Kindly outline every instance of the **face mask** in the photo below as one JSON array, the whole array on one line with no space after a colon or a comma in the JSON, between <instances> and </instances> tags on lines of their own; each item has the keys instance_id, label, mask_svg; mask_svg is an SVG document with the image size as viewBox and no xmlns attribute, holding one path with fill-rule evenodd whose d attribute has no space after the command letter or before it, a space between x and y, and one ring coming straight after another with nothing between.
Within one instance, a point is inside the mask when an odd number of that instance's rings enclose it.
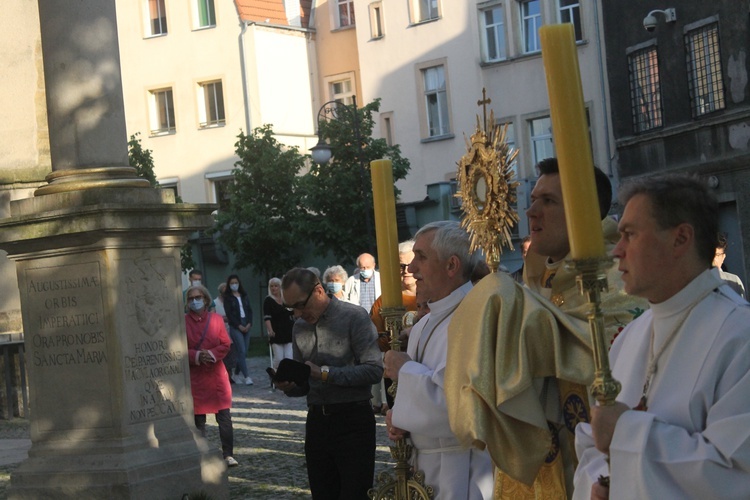
<instances>
[{"instance_id":1,"label":"face mask","mask_svg":"<svg viewBox=\"0 0 750 500\"><path fill-rule=\"evenodd\" d=\"M326 284L327 289L330 293L335 294L340 292L342 288L342 284L337 282L331 282Z\"/></svg>"},{"instance_id":2,"label":"face mask","mask_svg":"<svg viewBox=\"0 0 750 500\"><path fill-rule=\"evenodd\" d=\"M373 269L364 269L360 270L360 276L365 279L368 279L372 277L373 273Z\"/></svg>"},{"instance_id":3,"label":"face mask","mask_svg":"<svg viewBox=\"0 0 750 500\"><path fill-rule=\"evenodd\" d=\"M230 285L230 289L233 291L238 291L239 289L239 284L235 283Z\"/></svg>"},{"instance_id":4,"label":"face mask","mask_svg":"<svg viewBox=\"0 0 750 500\"><path fill-rule=\"evenodd\" d=\"M204 307L205 305L203 299L195 299L190 302L190 307L193 311L197 312L201 311Z\"/></svg>"},{"instance_id":5,"label":"face mask","mask_svg":"<svg viewBox=\"0 0 750 500\"><path fill-rule=\"evenodd\" d=\"M193 286L197 286L202 284L201 281L202 280L195 280L191 282L192 287Z\"/></svg>"}]
</instances>

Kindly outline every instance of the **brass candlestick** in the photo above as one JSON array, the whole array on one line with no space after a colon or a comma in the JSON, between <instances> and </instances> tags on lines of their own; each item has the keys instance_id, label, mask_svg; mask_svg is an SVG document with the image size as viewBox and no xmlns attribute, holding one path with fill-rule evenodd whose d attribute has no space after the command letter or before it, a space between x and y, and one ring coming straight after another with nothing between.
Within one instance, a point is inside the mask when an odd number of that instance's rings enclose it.
<instances>
[{"instance_id":1,"label":"brass candlestick","mask_svg":"<svg viewBox=\"0 0 750 500\"><path fill-rule=\"evenodd\" d=\"M606 272L613 264L612 258L605 256L599 258L568 260L565 267L577 273L577 281L580 293L586 296L589 304L588 319L591 338L595 369L595 376L590 391L599 404L604 406L613 405L621 389L621 384L612 377L609 362L603 315L601 309L601 293L607 290L608 286Z\"/></svg>"},{"instance_id":2,"label":"brass candlestick","mask_svg":"<svg viewBox=\"0 0 750 500\"><path fill-rule=\"evenodd\" d=\"M373 500L430 500L433 496L433 488L424 484L424 473L420 471L413 472L410 463L413 447L403 438L396 441L394 446L390 447L392 458L397 461L394 467L395 477L386 471L380 473L377 478L377 485L368 491L369 498ZM381 309L380 313L385 320L386 329L389 333L391 348L396 351L401 351L401 344L399 337L403 328L403 319L405 311L403 307ZM389 393L395 397L397 388L397 381L394 380L392 385L389 389Z\"/></svg>"},{"instance_id":3,"label":"brass candlestick","mask_svg":"<svg viewBox=\"0 0 750 500\"><path fill-rule=\"evenodd\" d=\"M576 272L579 291L587 297L589 305L589 310L587 315L592 342L592 347L595 369L594 380L590 389L591 394L601 406L614 405L617 396L621 389L621 383L613 378L609 363L603 316L601 309L601 293L608 289L606 272L613 264L613 259L606 256L598 258L569 260L565 264L567 268ZM610 480L609 476L599 476L598 483L609 488Z\"/></svg>"}]
</instances>

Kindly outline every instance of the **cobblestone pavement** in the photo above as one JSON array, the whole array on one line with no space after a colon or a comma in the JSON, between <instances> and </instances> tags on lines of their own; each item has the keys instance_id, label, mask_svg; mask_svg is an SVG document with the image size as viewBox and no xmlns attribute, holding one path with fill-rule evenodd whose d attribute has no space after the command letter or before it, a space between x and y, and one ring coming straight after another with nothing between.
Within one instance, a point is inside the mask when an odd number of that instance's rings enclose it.
<instances>
[{"instance_id":1,"label":"cobblestone pavement","mask_svg":"<svg viewBox=\"0 0 750 500\"><path fill-rule=\"evenodd\" d=\"M248 366L255 384L251 386L231 385L234 391L232 415L235 439L235 457L241 465L228 469L231 499L271 500L310 498L304 455L304 426L306 415L306 398L289 398L280 391L272 391L265 370L269 363L268 357L248 358ZM390 456L383 416L377 416L376 478L380 471L391 471L394 463ZM16 419L12 422L0 421L0 439L29 438L28 421ZM0 498L5 498L5 489L9 483L10 475L18 464L0 466ZM208 416L207 437L216 447L220 446L217 426L213 417Z\"/></svg>"}]
</instances>

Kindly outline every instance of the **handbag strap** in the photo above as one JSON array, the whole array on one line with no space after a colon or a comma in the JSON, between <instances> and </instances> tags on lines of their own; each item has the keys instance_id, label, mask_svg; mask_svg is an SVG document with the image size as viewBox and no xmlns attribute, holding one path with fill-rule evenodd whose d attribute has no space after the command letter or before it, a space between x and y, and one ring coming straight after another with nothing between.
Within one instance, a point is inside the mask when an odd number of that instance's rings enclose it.
<instances>
[{"instance_id":1,"label":"handbag strap","mask_svg":"<svg viewBox=\"0 0 750 500\"><path fill-rule=\"evenodd\" d=\"M200 348L206 336L208 327L213 313L209 312L206 319L206 324L203 331L200 339L198 343L195 348L195 350L200 350Z\"/></svg>"}]
</instances>

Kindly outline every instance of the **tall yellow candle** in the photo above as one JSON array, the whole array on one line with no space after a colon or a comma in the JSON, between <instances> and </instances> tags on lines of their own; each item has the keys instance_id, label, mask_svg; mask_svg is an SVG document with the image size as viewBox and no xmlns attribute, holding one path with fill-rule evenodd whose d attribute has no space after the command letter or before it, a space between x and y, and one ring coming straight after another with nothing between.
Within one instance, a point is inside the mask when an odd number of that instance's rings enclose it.
<instances>
[{"instance_id":1,"label":"tall yellow candle","mask_svg":"<svg viewBox=\"0 0 750 500\"><path fill-rule=\"evenodd\" d=\"M574 32L572 23L542 26L539 31L549 99L553 135L558 160L572 259L584 259L605 256L605 250L592 160Z\"/></svg>"},{"instance_id":2,"label":"tall yellow candle","mask_svg":"<svg viewBox=\"0 0 750 500\"><path fill-rule=\"evenodd\" d=\"M372 161L370 165L372 181L377 245L381 282L382 308L389 308L402 307L402 301L400 271L400 265L398 253L398 239L392 161L382 159Z\"/></svg>"}]
</instances>

